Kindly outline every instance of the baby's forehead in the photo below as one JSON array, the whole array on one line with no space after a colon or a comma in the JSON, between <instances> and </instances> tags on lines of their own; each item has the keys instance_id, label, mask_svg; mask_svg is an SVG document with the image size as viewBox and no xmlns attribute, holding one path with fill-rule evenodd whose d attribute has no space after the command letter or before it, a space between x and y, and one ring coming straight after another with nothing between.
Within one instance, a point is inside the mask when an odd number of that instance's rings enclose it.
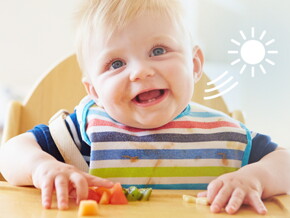
<instances>
[{"instance_id":1,"label":"baby's forehead","mask_svg":"<svg viewBox=\"0 0 290 218\"><path fill-rule=\"evenodd\" d=\"M145 13L144 16L140 16L129 22L121 28L115 29L111 33L108 28L100 29L95 33L95 37L93 39L97 45L103 47L101 48L106 48L106 46L111 46L112 44L116 47L122 47L122 44L128 41L132 43L127 43L132 46L136 46L138 42L143 45L166 42L167 45L182 43L179 41L185 39L183 38L188 38L186 33L183 30L182 26L178 23L166 17L161 16L161 15L153 17Z\"/></svg>"},{"instance_id":2,"label":"baby's forehead","mask_svg":"<svg viewBox=\"0 0 290 218\"><path fill-rule=\"evenodd\" d=\"M174 23L179 23L181 29L186 30L188 27L184 21L187 17L181 2L184 0L124 0L120 1L110 0L93 0L98 3L90 5L85 12L81 24L80 22L77 38L78 59L82 66L84 65L92 48L92 44L96 43L97 38L104 37L104 41L109 39L119 31L126 28L128 25L138 17L147 16L153 17L157 20L161 17L165 17Z\"/></svg>"},{"instance_id":3,"label":"baby's forehead","mask_svg":"<svg viewBox=\"0 0 290 218\"><path fill-rule=\"evenodd\" d=\"M153 17L147 14L143 14L143 16L137 17L131 20L129 20L121 26L120 25L112 26L112 29L108 26L102 26L102 28L96 28L93 34L96 36L91 39L96 40L102 39L98 42L95 43L101 43L104 45L110 42L115 41L113 42L121 43L127 36L133 32L135 33L135 37L133 39L136 37L143 37L144 44L147 41L173 41L175 40L169 32L164 32L164 26L169 26L172 33L175 30L181 34L184 34L186 37L190 35L186 27L177 20L173 19L174 18L165 17L161 15L156 15ZM139 18L144 22L138 22L137 21L141 20Z\"/></svg>"},{"instance_id":4,"label":"baby's forehead","mask_svg":"<svg viewBox=\"0 0 290 218\"><path fill-rule=\"evenodd\" d=\"M157 19L160 17L167 17L168 19L182 23L182 21L186 16L183 0L124 0L120 1L108 0L95 0L95 4L91 4L87 11L84 15L86 22L84 22L84 28L90 31L97 31L101 29L103 33L104 32L109 36L115 32L126 27L130 22L134 21L137 17L147 16L154 17Z\"/></svg>"}]
</instances>

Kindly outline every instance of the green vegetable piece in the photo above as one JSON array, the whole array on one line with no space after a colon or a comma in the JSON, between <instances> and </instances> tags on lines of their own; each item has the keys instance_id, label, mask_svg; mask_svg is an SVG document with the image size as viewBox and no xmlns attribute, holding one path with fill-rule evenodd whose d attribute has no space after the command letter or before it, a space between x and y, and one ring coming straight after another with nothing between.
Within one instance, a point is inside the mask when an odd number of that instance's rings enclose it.
<instances>
[{"instance_id":1,"label":"green vegetable piece","mask_svg":"<svg viewBox=\"0 0 290 218\"><path fill-rule=\"evenodd\" d=\"M150 197L152 192L152 188L146 188L138 190L142 193L142 196L140 200L143 201L148 201Z\"/></svg>"},{"instance_id":2,"label":"green vegetable piece","mask_svg":"<svg viewBox=\"0 0 290 218\"><path fill-rule=\"evenodd\" d=\"M127 198L128 192L129 191L125 188L122 188L124 194Z\"/></svg>"},{"instance_id":3,"label":"green vegetable piece","mask_svg":"<svg viewBox=\"0 0 290 218\"><path fill-rule=\"evenodd\" d=\"M130 201L136 201L141 199L142 198L142 194L138 189L137 187L133 186L132 186L128 188L127 200Z\"/></svg>"}]
</instances>

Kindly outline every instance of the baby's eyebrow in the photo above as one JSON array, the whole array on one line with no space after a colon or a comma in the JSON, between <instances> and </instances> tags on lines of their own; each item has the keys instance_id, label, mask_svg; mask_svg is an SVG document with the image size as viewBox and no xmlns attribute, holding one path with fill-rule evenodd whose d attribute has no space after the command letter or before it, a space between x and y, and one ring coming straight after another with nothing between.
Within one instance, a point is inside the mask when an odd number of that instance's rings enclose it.
<instances>
[{"instance_id":1,"label":"baby's eyebrow","mask_svg":"<svg viewBox=\"0 0 290 218\"><path fill-rule=\"evenodd\" d=\"M158 36L154 36L147 40L149 40L155 42L155 41L159 42L157 41L163 42L178 44L178 41L173 37L169 35L156 35Z\"/></svg>"},{"instance_id":2,"label":"baby's eyebrow","mask_svg":"<svg viewBox=\"0 0 290 218\"><path fill-rule=\"evenodd\" d=\"M176 50L180 50L183 44L181 43L180 39L174 37L170 35L157 35L159 36L154 36L150 38L150 44L154 46L159 45L167 47L169 49Z\"/></svg>"},{"instance_id":3,"label":"baby's eyebrow","mask_svg":"<svg viewBox=\"0 0 290 218\"><path fill-rule=\"evenodd\" d=\"M97 56L97 60L101 62L104 61L106 61L111 58L114 57L118 56L122 54L124 49L120 48L112 48L108 49L105 49L100 52Z\"/></svg>"}]
</instances>

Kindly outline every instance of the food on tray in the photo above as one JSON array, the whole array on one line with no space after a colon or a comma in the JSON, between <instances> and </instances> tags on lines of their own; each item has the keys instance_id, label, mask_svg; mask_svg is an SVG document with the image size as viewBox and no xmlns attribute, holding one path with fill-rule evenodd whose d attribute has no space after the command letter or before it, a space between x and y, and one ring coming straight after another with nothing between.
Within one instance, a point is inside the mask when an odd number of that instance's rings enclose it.
<instances>
[{"instance_id":1,"label":"food on tray","mask_svg":"<svg viewBox=\"0 0 290 218\"><path fill-rule=\"evenodd\" d=\"M196 200L196 204L205 205L209 205L210 204L207 199L206 197L197 197Z\"/></svg>"},{"instance_id":2,"label":"food on tray","mask_svg":"<svg viewBox=\"0 0 290 218\"><path fill-rule=\"evenodd\" d=\"M111 189L110 205L111 204L127 204L128 202L128 201L124 193L123 194L123 190L122 187L120 183L115 183L115 184Z\"/></svg>"},{"instance_id":3,"label":"food on tray","mask_svg":"<svg viewBox=\"0 0 290 218\"><path fill-rule=\"evenodd\" d=\"M102 187L90 187L89 190L88 200L93 200L99 203L100 204L127 204L129 200L130 201L148 201L150 197L152 192L152 188L142 188L138 189L138 188L134 186L130 186L129 188L122 188L121 184L119 183L115 183L115 185L111 188L110 189Z\"/></svg>"},{"instance_id":4,"label":"food on tray","mask_svg":"<svg viewBox=\"0 0 290 218\"><path fill-rule=\"evenodd\" d=\"M202 205L209 205L209 203L206 197L196 197L189 195L183 195L182 198L183 196L183 201L184 201L188 203L194 203Z\"/></svg>"},{"instance_id":5,"label":"food on tray","mask_svg":"<svg viewBox=\"0 0 290 218\"><path fill-rule=\"evenodd\" d=\"M93 200L99 203L100 204L126 204L129 202L128 201L123 191L122 187L120 183L115 183L113 187L109 189L108 188L100 187L90 187L89 190L88 200Z\"/></svg>"},{"instance_id":6,"label":"food on tray","mask_svg":"<svg viewBox=\"0 0 290 218\"><path fill-rule=\"evenodd\" d=\"M196 203L196 197L188 195L184 195L182 196L183 200L184 201L188 203Z\"/></svg>"},{"instance_id":7,"label":"food on tray","mask_svg":"<svg viewBox=\"0 0 290 218\"><path fill-rule=\"evenodd\" d=\"M142 194L137 187L133 186L129 187L127 190L127 194L126 196L128 201L136 201L141 199L142 198Z\"/></svg>"},{"instance_id":8,"label":"food on tray","mask_svg":"<svg viewBox=\"0 0 290 218\"><path fill-rule=\"evenodd\" d=\"M110 200L111 194L110 194L107 192L103 192L103 193L99 202L99 204L109 204L110 202Z\"/></svg>"},{"instance_id":9,"label":"food on tray","mask_svg":"<svg viewBox=\"0 0 290 218\"><path fill-rule=\"evenodd\" d=\"M142 188L144 189L139 189L139 190L142 194L142 196L140 200L143 201L148 201L150 197L152 192L152 188Z\"/></svg>"},{"instance_id":10,"label":"food on tray","mask_svg":"<svg viewBox=\"0 0 290 218\"><path fill-rule=\"evenodd\" d=\"M80 203L78 213L79 216L90 216L97 215L99 212L99 210L97 202L94 200L84 200L80 201Z\"/></svg>"},{"instance_id":11,"label":"food on tray","mask_svg":"<svg viewBox=\"0 0 290 218\"><path fill-rule=\"evenodd\" d=\"M149 200L150 197L152 192L152 188L142 188L138 189L137 187L133 186L132 186L127 189L124 189L123 187L123 191L126 196L128 201L145 201Z\"/></svg>"},{"instance_id":12,"label":"food on tray","mask_svg":"<svg viewBox=\"0 0 290 218\"><path fill-rule=\"evenodd\" d=\"M94 189L89 188L88 193L88 200L93 200L97 202L99 202L101 197L101 195L100 195L93 190Z\"/></svg>"}]
</instances>

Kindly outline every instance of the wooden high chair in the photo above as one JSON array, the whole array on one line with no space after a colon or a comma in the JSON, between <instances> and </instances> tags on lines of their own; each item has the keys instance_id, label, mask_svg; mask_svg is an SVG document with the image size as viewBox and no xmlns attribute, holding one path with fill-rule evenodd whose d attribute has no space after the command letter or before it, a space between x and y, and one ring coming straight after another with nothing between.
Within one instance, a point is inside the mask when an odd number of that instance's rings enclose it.
<instances>
[{"instance_id":1,"label":"wooden high chair","mask_svg":"<svg viewBox=\"0 0 290 218\"><path fill-rule=\"evenodd\" d=\"M24 101L23 103L15 101L11 102L9 106L3 133L2 141L1 145L11 138L28 130L39 124L47 124L49 120L58 110L63 109L73 112L74 107L77 105L81 98L85 96L86 94L85 90L81 82L82 75L76 59L75 54L62 61L44 75L38 82ZM239 111L229 112L229 111L222 97L217 98L210 100L205 100L203 99L205 95L204 91L209 80L205 73L195 87L194 96L192 100L196 102L221 111L242 122L244 122L243 114ZM218 90L210 93L213 95L218 94Z\"/></svg>"}]
</instances>

